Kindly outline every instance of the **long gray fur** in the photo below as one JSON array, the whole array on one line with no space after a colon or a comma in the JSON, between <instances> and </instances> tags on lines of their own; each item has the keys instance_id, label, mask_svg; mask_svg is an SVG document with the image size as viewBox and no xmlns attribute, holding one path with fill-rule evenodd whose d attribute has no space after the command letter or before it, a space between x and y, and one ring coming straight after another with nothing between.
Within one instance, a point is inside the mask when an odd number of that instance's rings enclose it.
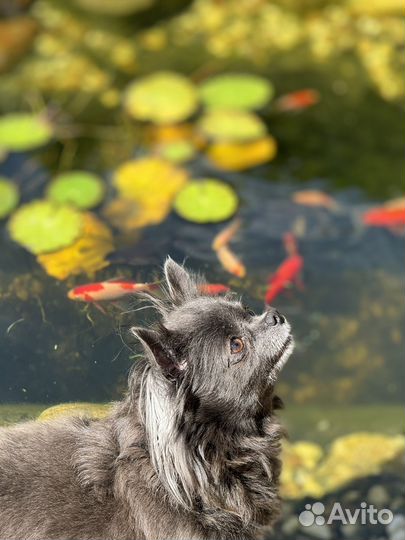
<instances>
[{"instance_id":1,"label":"long gray fur","mask_svg":"<svg viewBox=\"0 0 405 540\"><path fill-rule=\"evenodd\" d=\"M132 328L131 333L143 344L144 354L136 363L130 376L128 393L106 419L66 418L45 422L31 422L0 430L0 540L100 539L159 540L247 540L261 537L279 515L280 441L284 433L274 413L280 401L272 392L278 373L292 351L293 343L288 322L272 308L258 317L251 313L232 297L209 297L199 294L198 279L169 258L165 265L166 292L164 298L148 297L160 315L160 321L152 328ZM231 353L230 338L241 338L245 346L240 353Z\"/></svg>"}]
</instances>

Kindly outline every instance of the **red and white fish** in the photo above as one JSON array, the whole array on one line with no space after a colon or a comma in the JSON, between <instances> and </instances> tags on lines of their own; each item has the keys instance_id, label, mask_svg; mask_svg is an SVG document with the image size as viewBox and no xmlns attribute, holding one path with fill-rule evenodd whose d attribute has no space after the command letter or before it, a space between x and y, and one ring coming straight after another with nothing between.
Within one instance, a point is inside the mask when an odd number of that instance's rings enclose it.
<instances>
[{"instance_id":1,"label":"red and white fish","mask_svg":"<svg viewBox=\"0 0 405 540\"><path fill-rule=\"evenodd\" d=\"M213 296L225 293L229 291L230 291L230 287L227 286L222 284L212 284L209 283L205 284L201 284L199 287L200 292L205 295L212 296Z\"/></svg>"},{"instance_id":2,"label":"red and white fish","mask_svg":"<svg viewBox=\"0 0 405 540\"><path fill-rule=\"evenodd\" d=\"M384 206L380 207L377 207L365 212L362 216L362 220L365 225L377 227L396 228L405 226L405 208L395 207L391 207Z\"/></svg>"},{"instance_id":3,"label":"red and white fish","mask_svg":"<svg viewBox=\"0 0 405 540\"><path fill-rule=\"evenodd\" d=\"M334 209L337 207L337 203L335 199L326 193L318 190L301 190L293 193L292 198L294 203L306 206L319 207L323 207L329 209Z\"/></svg>"},{"instance_id":4,"label":"red and white fish","mask_svg":"<svg viewBox=\"0 0 405 540\"><path fill-rule=\"evenodd\" d=\"M67 296L72 300L87 302L114 301L128 294L144 291L150 291L155 289L159 286L154 283L138 283L118 279L116 280L106 281L81 285L74 288L69 291Z\"/></svg>"},{"instance_id":5,"label":"red and white fish","mask_svg":"<svg viewBox=\"0 0 405 540\"><path fill-rule=\"evenodd\" d=\"M275 107L278 111L282 112L299 111L307 108L312 106L316 104L320 101L320 95L318 91L313 89L303 89L290 93L286 94L282 96L275 101Z\"/></svg>"}]
</instances>

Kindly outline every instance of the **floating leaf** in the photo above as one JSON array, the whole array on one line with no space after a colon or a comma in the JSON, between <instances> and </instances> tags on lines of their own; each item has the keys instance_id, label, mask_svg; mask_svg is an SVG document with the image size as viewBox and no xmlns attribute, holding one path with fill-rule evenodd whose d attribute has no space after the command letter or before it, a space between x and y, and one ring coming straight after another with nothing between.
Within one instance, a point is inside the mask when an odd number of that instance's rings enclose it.
<instances>
[{"instance_id":1,"label":"floating leaf","mask_svg":"<svg viewBox=\"0 0 405 540\"><path fill-rule=\"evenodd\" d=\"M99 14L117 16L128 15L148 8L154 4L155 0L74 0L74 3L85 10Z\"/></svg>"},{"instance_id":2,"label":"floating leaf","mask_svg":"<svg viewBox=\"0 0 405 540\"><path fill-rule=\"evenodd\" d=\"M155 145L163 144L186 140L192 140L194 136L194 129L192 125L188 123L183 123L179 124L153 125L148 127L147 134L147 139L150 144Z\"/></svg>"},{"instance_id":3,"label":"floating leaf","mask_svg":"<svg viewBox=\"0 0 405 540\"><path fill-rule=\"evenodd\" d=\"M170 206L162 205L150 205L123 198L117 198L110 202L103 211L103 214L114 227L123 231L131 231L135 229L159 223L165 219L170 210Z\"/></svg>"},{"instance_id":4,"label":"floating leaf","mask_svg":"<svg viewBox=\"0 0 405 540\"><path fill-rule=\"evenodd\" d=\"M219 222L229 219L236 211L239 203L237 195L231 186L219 180L209 178L190 181L178 194L175 200L174 207L177 213L182 217L190 221L200 223Z\"/></svg>"},{"instance_id":5,"label":"floating leaf","mask_svg":"<svg viewBox=\"0 0 405 540\"><path fill-rule=\"evenodd\" d=\"M171 162L176 163L182 163L190 160L196 155L196 150L192 143L188 141L173 141L175 142L167 143L162 145L157 148L157 152L165 159Z\"/></svg>"},{"instance_id":6,"label":"floating leaf","mask_svg":"<svg viewBox=\"0 0 405 540\"><path fill-rule=\"evenodd\" d=\"M9 151L26 151L34 149L48 143L52 137L52 127L43 116L26 113L11 113L0 117L0 146Z\"/></svg>"},{"instance_id":7,"label":"floating leaf","mask_svg":"<svg viewBox=\"0 0 405 540\"><path fill-rule=\"evenodd\" d=\"M82 230L83 221L82 216L78 211L71 207L54 203L50 201L37 200L22 206L14 213L9 222L8 226L11 237L17 242L33 253L38 254L53 251L72 244L79 236Z\"/></svg>"},{"instance_id":8,"label":"floating leaf","mask_svg":"<svg viewBox=\"0 0 405 540\"><path fill-rule=\"evenodd\" d=\"M202 116L198 123L198 126L202 133L208 137L215 140L220 140L240 142L250 141L261 137L266 134L266 127L262 120L255 114L247 111L230 110L224 109L215 109Z\"/></svg>"},{"instance_id":9,"label":"floating leaf","mask_svg":"<svg viewBox=\"0 0 405 540\"><path fill-rule=\"evenodd\" d=\"M4 177L0 177L0 219L2 219L10 214L14 210L18 203L19 199L19 193L17 188L15 184Z\"/></svg>"},{"instance_id":10,"label":"floating leaf","mask_svg":"<svg viewBox=\"0 0 405 540\"><path fill-rule=\"evenodd\" d=\"M226 74L210 78L201 85L200 92L201 99L206 106L210 108L252 109L260 108L267 104L274 94L274 90L272 84L267 80L258 76L247 74Z\"/></svg>"},{"instance_id":11,"label":"floating leaf","mask_svg":"<svg viewBox=\"0 0 405 540\"><path fill-rule=\"evenodd\" d=\"M86 209L95 207L103 200L105 192L104 184L99 177L91 173L84 171L72 171L58 175L55 179L49 186L47 190L47 197L56 202L71 204L81 209Z\"/></svg>"},{"instance_id":12,"label":"floating leaf","mask_svg":"<svg viewBox=\"0 0 405 540\"><path fill-rule=\"evenodd\" d=\"M111 404L100 404L84 402L77 402L75 403L63 403L52 406L42 411L38 418L39 421L47 421L66 416L83 416L91 418L103 418L107 416L111 409Z\"/></svg>"},{"instance_id":13,"label":"floating leaf","mask_svg":"<svg viewBox=\"0 0 405 540\"><path fill-rule=\"evenodd\" d=\"M160 124L173 123L181 121L187 118L196 111L198 103L198 96L195 88L191 82L184 76L173 72L166 72L162 71L137 80L128 87L126 92L124 105L129 114L133 117L139 120L147 120Z\"/></svg>"},{"instance_id":14,"label":"floating leaf","mask_svg":"<svg viewBox=\"0 0 405 540\"><path fill-rule=\"evenodd\" d=\"M277 151L277 147L275 139L271 136L267 136L252 142L243 143L219 142L214 144L208 148L207 155L212 162L217 166L226 170L237 171L244 170L267 162L273 159Z\"/></svg>"},{"instance_id":15,"label":"floating leaf","mask_svg":"<svg viewBox=\"0 0 405 540\"><path fill-rule=\"evenodd\" d=\"M85 273L91 276L97 271L109 265L106 256L113 251L114 247L112 234L109 228L92 213L85 213L83 216L83 228L81 236L71 246L52 253L39 255L36 259L44 268L48 274L57 279L63 280L69 276Z\"/></svg>"}]
</instances>

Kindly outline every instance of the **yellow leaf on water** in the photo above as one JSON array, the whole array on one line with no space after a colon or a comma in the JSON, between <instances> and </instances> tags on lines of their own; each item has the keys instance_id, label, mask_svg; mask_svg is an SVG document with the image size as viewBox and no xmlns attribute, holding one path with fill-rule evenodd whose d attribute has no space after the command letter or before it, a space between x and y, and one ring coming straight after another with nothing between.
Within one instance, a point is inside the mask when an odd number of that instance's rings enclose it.
<instances>
[{"instance_id":1,"label":"yellow leaf on water","mask_svg":"<svg viewBox=\"0 0 405 540\"><path fill-rule=\"evenodd\" d=\"M171 208L166 205L143 205L132 200L121 198L117 198L110 202L103 211L105 218L115 227L123 231L129 231L150 225L157 224L164 220Z\"/></svg>"},{"instance_id":2,"label":"yellow leaf on water","mask_svg":"<svg viewBox=\"0 0 405 540\"><path fill-rule=\"evenodd\" d=\"M63 280L70 276L85 273L91 277L95 272L109 265L106 256L114 250L112 233L109 228L92 213L87 213L83 215L83 230L81 236L69 247L50 253L39 255L36 259L49 275L58 279Z\"/></svg>"},{"instance_id":3,"label":"yellow leaf on water","mask_svg":"<svg viewBox=\"0 0 405 540\"><path fill-rule=\"evenodd\" d=\"M210 160L218 167L226 170L237 171L244 170L267 162L271 160L275 157L277 150L276 140L271 136L267 136L252 142L240 143L224 142L220 142L213 144L208 148L207 153Z\"/></svg>"},{"instance_id":4,"label":"yellow leaf on water","mask_svg":"<svg viewBox=\"0 0 405 540\"><path fill-rule=\"evenodd\" d=\"M180 189L184 186L188 179L188 172L160 158L144 158L124 163L115 173L114 182L119 192L120 197L108 205L104 213L114 225L123 230L129 230L147 225L160 223L170 212L173 200Z\"/></svg>"}]
</instances>

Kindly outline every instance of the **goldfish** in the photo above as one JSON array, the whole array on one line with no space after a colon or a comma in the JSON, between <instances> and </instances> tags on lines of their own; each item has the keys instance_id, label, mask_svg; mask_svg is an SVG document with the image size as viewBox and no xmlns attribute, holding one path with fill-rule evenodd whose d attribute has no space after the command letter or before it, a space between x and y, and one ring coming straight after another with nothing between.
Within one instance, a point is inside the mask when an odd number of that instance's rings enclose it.
<instances>
[{"instance_id":1,"label":"goldfish","mask_svg":"<svg viewBox=\"0 0 405 540\"><path fill-rule=\"evenodd\" d=\"M214 238L212 244L212 250L217 251L224 246L228 244L238 231L241 225L241 219L235 219L232 223L218 233Z\"/></svg>"},{"instance_id":2,"label":"goldfish","mask_svg":"<svg viewBox=\"0 0 405 540\"><path fill-rule=\"evenodd\" d=\"M202 284L198 287L201 293L206 295L213 296L224 293L230 291L230 289L228 286L221 284L212 284L206 283L208 284Z\"/></svg>"},{"instance_id":3,"label":"goldfish","mask_svg":"<svg viewBox=\"0 0 405 540\"><path fill-rule=\"evenodd\" d=\"M244 265L230 249L226 244L216 251L219 260L224 269L230 273L240 278L246 277L246 269Z\"/></svg>"},{"instance_id":4,"label":"goldfish","mask_svg":"<svg viewBox=\"0 0 405 540\"><path fill-rule=\"evenodd\" d=\"M297 111L303 110L316 104L320 101L320 96L319 92L313 89L304 89L286 94L277 99L275 103L275 106L277 110L282 112Z\"/></svg>"},{"instance_id":5,"label":"goldfish","mask_svg":"<svg viewBox=\"0 0 405 540\"><path fill-rule=\"evenodd\" d=\"M363 223L368 226L385 227L392 228L405 226L405 208L395 207L377 207L365 212L362 217Z\"/></svg>"},{"instance_id":6,"label":"goldfish","mask_svg":"<svg viewBox=\"0 0 405 540\"><path fill-rule=\"evenodd\" d=\"M89 302L109 301L116 300L128 294L144 291L149 291L154 289L158 286L153 283L138 283L116 279L118 280L114 280L95 283L90 283L78 286L70 290L67 295L71 300L75 300Z\"/></svg>"},{"instance_id":7,"label":"goldfish","mask_svg":"<svg viewBox=\"0 0 405 540\"><path fill-rule=\"evenodd\" d=\"M265 299L265 303L269 304L282 292L294 282L299 282L299 275L302 270L304 262L303 257L298 254L290 256L282 263L268 282L269 286L266 292Z\"/></svg>"},{"instance_id":8,"label":"goldfish","mask_svg":"<svg viewBox=\"0 0 405 540\"><path fill-rule=\"evenodd\" d=\"M297 204L308 206L312 206L317 207L317 206L324 207L330 209L336 208L337 204L334 198L329 195L328 194L318 190L302 190L294 192L292 197L293 201Z\"/></svg>"}]
</instances>

